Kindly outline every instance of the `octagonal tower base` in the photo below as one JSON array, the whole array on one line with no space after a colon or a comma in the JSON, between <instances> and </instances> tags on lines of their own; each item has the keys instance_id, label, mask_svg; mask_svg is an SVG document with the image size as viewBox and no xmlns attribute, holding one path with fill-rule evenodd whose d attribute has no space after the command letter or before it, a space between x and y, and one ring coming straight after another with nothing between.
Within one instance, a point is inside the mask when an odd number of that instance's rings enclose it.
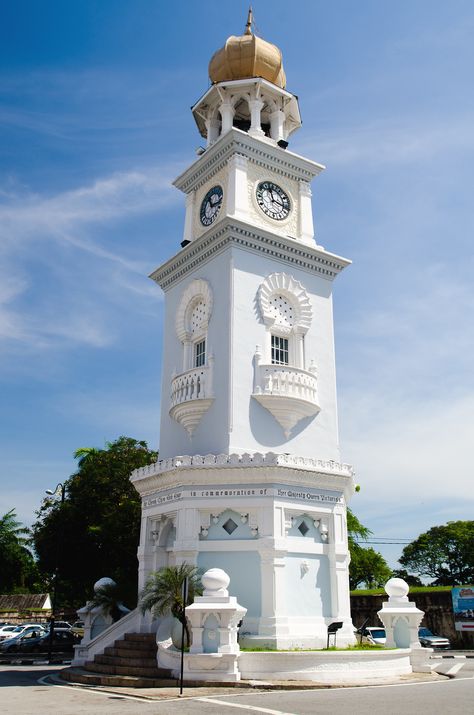
<instances>
[{"instance_id":1,"label":"octagonal tower base","mask_svg":"<svg viewBox=\"0 0 474 715\"><path fill-rule=\"evenodd\" d=\"M221 568L229 574L234 595L247 612L240 629L240 644L274 649L297 648L321 648L326 646L328 625L334 621L343 621L343 627L338 633L338 646L355 642L350 614L348 575L349 555L347 542L346 501L353 490L352 471L347 464L268 453L264 454L185 456L164 460L138 470L131 477L142 498L142 529L139 553L140 589L150 572L168 565L191 563L206 571L211 568Z\"/></svg>"}]
</instances>

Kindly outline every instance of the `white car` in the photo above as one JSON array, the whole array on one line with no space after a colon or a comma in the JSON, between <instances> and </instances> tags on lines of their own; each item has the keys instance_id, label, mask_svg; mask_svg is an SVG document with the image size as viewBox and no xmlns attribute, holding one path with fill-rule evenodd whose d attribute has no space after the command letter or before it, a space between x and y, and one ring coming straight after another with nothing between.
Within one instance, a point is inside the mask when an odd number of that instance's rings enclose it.
<instances>
[{"instance_id":1,"label":"white car","mask_svg":"<svg viewBox=\"0 0 474 715\"><path fill-rule=\"evenodd\" d=\"M371 644L380 645L385 645L386 641L386 633L384 627L365 627L363 633L363 641Z\"/></svg>"},{"instance_id":2,"label":"white car","mask_svg":"<svg viewBox=\"0 0 474 715\"><path fill-rule=\"evenodd\" d=\"M34 631L38 632L39 635L45 632L45 630L43 626L39 624L23 624L17 626L5 633L0 633L0 640L4 641L10 638L25 634Z\"/></svg>"},{"instance_id":3,"label":"white car","mask_svg":"<svg viewBox=\"0 0 474 715\"><path fill-rule=\"evenodd\" d=\"M10 635L12 631L14 631L17 626L13 625L6 625L1 628L0 629L0 640L2 640L6 638Z\"/></svg>"}]
</instances>

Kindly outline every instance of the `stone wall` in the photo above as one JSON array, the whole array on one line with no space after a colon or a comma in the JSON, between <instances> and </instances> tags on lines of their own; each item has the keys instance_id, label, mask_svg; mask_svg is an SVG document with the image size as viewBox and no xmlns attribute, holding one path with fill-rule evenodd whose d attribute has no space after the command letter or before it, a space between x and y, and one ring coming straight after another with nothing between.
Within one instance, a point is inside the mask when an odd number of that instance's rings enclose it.
<instances>
[{"instance_id":1,"label":"stone wall","mask_svg":"<svg viewBox=\"0 0 474 715\"><path fill-rule=\"evenodd\" d=\"M459 648L474 648L474 633L455 631L451 595L451 591L434 591L409 594L409 599L415 602L417 607L426 613L421 625L427 627L434 633L448 638L453 646ZM388 598L385 594L375 595L351 595L351 612L353 624L356 628L360 627L366 618L370 619L367 625L372 626L381 625L377 613Z\"/></svg>"},{"instance_id":2,"label":"stone wall","mask_svg":"<svg viewBox=\"0 0 474 715\"><path fill-rule=\"evenodd\" d=\"M51 609L42 609L41 611L23 610L25 611L12 610L8 611L4 609L0 614L0 620L13 625L19 625L28 622L38 624L48 624L51 614Z\"/></svg>"}]
</instances>

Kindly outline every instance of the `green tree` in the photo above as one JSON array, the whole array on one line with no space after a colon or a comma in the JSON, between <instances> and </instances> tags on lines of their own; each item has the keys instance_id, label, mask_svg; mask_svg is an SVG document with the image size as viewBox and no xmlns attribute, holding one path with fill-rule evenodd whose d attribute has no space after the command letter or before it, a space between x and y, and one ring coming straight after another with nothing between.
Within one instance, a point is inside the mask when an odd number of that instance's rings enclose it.
<instances>
[{"instance_id":1,"label":"green tree","mask_svg":"<svg viewBox=\"0 0 474 715\"><path fill-rule=\"evenodd\" d=\"M384 585L387 580L391 577L392 572L382 555L371 547L364 547L359 544L357 540L366 540L372 533L368 528L363 525L350 509L347 509L348 540L351 559L349 570L350 590L356 589L359 585L364 585L368 588L376 588Z\"/></svg>"},{"instance_id":2,"label":"green tree","mask_svg":"<svg viewBox=\"0 0 474 715\"><path fill-rule=\"evenodd\" d=\"M157 452L150 450L145 442L122 436L112 443L107 443L105 449L85 448L77 450L75 455L78 459L78 469L65 483L65 499L63 505L57 500L46 500L37 513L38 518L33 527L33 540L40 567L45 574L52 576L58 558L58 605L82 606L90 598L94 582L105 576L112 578L119 586L129 608L137 602L137 550L139 539L141 505L139 496L129 479L134 469L156 462L158 456Z\"/></svg>"},{"instance_id":3,"label":"green tree","mask_svg":"<svg viewBox=\"0 0 474 715\"><path fill-rule=\"evenodd\" d=\"M150 610L154 618L171 614L184 625L186 636L186 643L190 643L190 636L185 613L185 607L193 602L196 595L202 594L200 579L201 574L197 567L185 563L178 566L165 567L156 572L151 573L140 595L139 606L142 613ZM185 578L188 578L187 599L183 600L183 586Z\"/></svg>"},{"instance_id":4,"label":"green tree","mask_svg":"<svg viewBox=\"0 0 474 715\"><path fill-rule=\"evenodd\" d=\"M382 555L371 547L363 547L355 543L351 550L351 560L349 572L350 585L351 591L364 584L366 588L377 588L383 586L391 576L392 572Z\"/></svg>"},{"instance_id":5,"label":"green tree","mask_svg":"<svg viewBox=\"0 0 474 715\"><path fill-rule=\"evenodd\" d=\"M38 580L39 574L33 556L27 547L29 530L23 526L17 519L15 510L11 509L0 518L0 593L28 592L39 587Z\"/></svg>"},{"instance_id":6,"label":"green tree","mask_svg":"<svg viewBox=\"0 0 474 715\"><path fill-rule=\"evenodd\" d=\"M434 579L431 585L445 585L468 584L474 582L474 521L452 521L445 525L432 527L404 548L399 563L416 574Z\"/></svg>"},{"instance_id":7,"label":"green tree","mask_svg":"<svg viewBox=\"0 0 474 715\"><path fill-rule=\"evenodd\" d=\"M356 539L360 539L365 540L372 535L371 530L364 526L354 514L350 508L347 508L347 524L349 545L350 547L355 543Z\"/></svg>"}]
</instances>

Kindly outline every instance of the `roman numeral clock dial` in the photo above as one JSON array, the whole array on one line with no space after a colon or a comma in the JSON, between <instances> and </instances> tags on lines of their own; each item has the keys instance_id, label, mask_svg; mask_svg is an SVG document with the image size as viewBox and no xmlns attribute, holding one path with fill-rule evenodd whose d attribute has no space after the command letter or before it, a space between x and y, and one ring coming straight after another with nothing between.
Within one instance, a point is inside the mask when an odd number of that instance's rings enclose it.
<instances>
[{"instance_id":1,"label":"roman numeral clock dial","mask_svg":"<svg viewBox=\"0 0 474 715\"><path fill-rule=\"evenodd\" d=\"M283 189L273 182L265 181L258 184L256 191L256 196L257 202L261 210L270 218L276 220L283 220L287 218L291 209L290 199Z\"/></svg>"},{"instance_id":2,"label":"roman numeral clock dial","mask_svg":"<svg viewBox=\"0 0 474 715\"><path fill-rule=\"evenodd\" d=\"M216 220L222 204L223 196L223 190L220 185L216 185L207 192L202 201L200 209L200 220L203 226L209 226Z\"/></svg>"}]
</instances>

